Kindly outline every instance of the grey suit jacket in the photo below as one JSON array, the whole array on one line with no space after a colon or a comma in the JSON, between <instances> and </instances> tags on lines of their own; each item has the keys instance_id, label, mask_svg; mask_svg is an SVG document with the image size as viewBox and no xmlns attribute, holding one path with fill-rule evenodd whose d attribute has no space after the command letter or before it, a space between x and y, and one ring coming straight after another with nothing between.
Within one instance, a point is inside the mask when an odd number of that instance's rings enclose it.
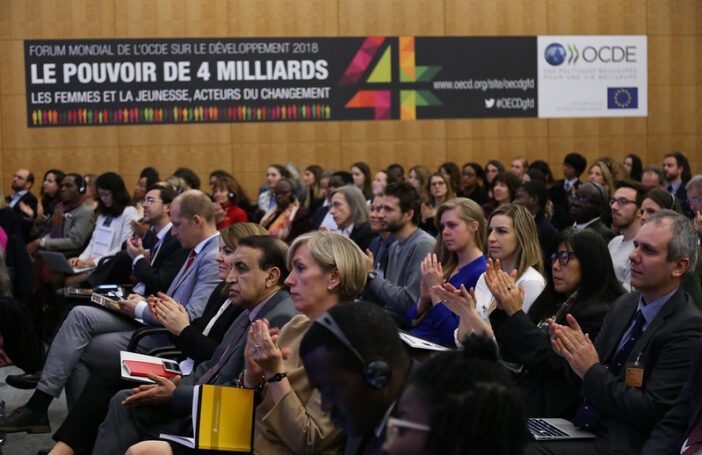
<instances>
[{"instance_id":1,"label":"grey suit jacket","mask_svg":"<svg viewBox=\"0 0 702 455\"><path fill-rule=\"evenodd\" d=\"M191 321L201 316L207 304L209 297L214 289L220 282L218 270L218 264L215 260L219 246L219 235L217 235L197 254L188 270L183 274L187 264L187 259L173 280L166 293L176 301L183 304ZM150 312L144 311L144 322L148 324L160 324L151 318Z\"/></svg>"},{"instance_id":2,"label":"grey suit jacket","mask_svg":"<svg viewBox=\"0 0 702 455\"><path fill-rule=\"evenodd\" d=\"M197 382L212 366L216 365L229 344L237 329L243 321L249 318L249 311L245 309L233 322L210 360L203 362L188 376L183 377L180 384L175 390L172 401L173 413L180 415L189 415L192 411L192 399L194 386ZM266 318L270 322L270 326L280 328L299 312L294 307L294 303L286 290L280 290L270 298L256 315L255 320ZM217 385L232 385L244 368L244 353L247 337L245 332L238 341L234 350L219 372L210 383Z\"/></svg>"},{"instance_id":3,"label":"grey suit jacket","mask_svg":"<svg viewBox=\"0 0 702 455\"><path fill-rule=\"evenodd\" d=\"M601 411L601 421L609 435L610 453L638 453L654 426L672 406L686 381L692 361L695 344L702 333L702 315L686 292L679 289L664 305L632 349L628 362L632 362L639 357L644 370L641 388L625 384L626 367L615 377L605 366L613 356L637 309L640 293L636 292L624 295L614 302L594 343L601 362L590 368L582 379L581 395Z\"/></svg>"},{"instance_id":4,"label":"grey suit jacket","mask_svg":"<svg viewBox=\"0 0 702 455\"><path fill-rule=\"evenodd\" d=\"M93 211L87 204L83 203L64 215L64 221L63 230L64 234L62 238L51 238L49 234L45 235L46 243L45 249L52 251L60 251L66 253L80 253L89 240L94 229L96 216Z\"/></svg>"}]
</instances>

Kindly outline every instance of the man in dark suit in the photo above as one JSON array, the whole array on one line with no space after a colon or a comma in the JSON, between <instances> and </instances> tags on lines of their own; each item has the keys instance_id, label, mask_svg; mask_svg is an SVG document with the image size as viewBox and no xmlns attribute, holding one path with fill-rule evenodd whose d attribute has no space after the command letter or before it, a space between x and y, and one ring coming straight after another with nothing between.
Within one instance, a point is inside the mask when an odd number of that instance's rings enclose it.
<instances>
[{"instance_id":1,"label":"man in dark suit","mask_svg":"<svg viewBox=\"0 0 702 455\"><path fill-rule=\"evenodd\" d=\"M662 166L665 172L665 181L666 179L665 189L670 193L675 195L680 201L684 215L690 218L694 217L693 211L691 210L687 195L686 184L691 179L691 172L689 163L687 158L682 152L673 152L665 155Z\"/></svg>"},{"instance_id":2,"label":"man in dark suit","mask_svg":"<svg viewBox=\"0 0 702 455\"><path fill-rule=\"evenodd\" d=\"M567 327L551 323L550 331L554 350L566 360L575 376L570 380L581 381L580 392L584 400L572 421L578 426L590 429L597 437L591 440L538 442L530 445L526 453L569 454L638 453L653 428L675 401L687 378L694 346L702 332L702 316L690 298L680 287L683 277L690 273L698 257L697 235L691 222L683 216L668 210L662 210L651 217L636 236L636 248L631 254L631 285L639 291L620 297L611 307L594 344L580 329L576 320L569 314Z\"/></svg>"},{"instance_id":3,"label":"man in dark suit","mask_svg":"<svg viewBox=\"0 0 702 455\"><path fill-rule=\"evenodd\" d=\"M30 230L32 226L34 217L36 217L38 203L37 199L30 191L35 179L33 173L26 169L18 169L15 173L12 180L11 187L14 192L11 196L7 196L5 200L21 220L21 228L25 243L31 242Z\"/></svg>"},{"instance_id":4,"label":"man in dark suit","mask_svg":"<svg viewBox=\"0 0 702 455\"><path fill-rule=\"evenodd\" d=\"M319 317L306 333L300 346L300 354L311 386L321 391L322 409L330 411L335 426L342 428L348 437L344 455L381 455L386 433L385 428L388 417L405 385L412 368L412 363L392 319L377 305L368 302L340 303Z\"/></svg>"},{"instance_id":5,"label":"man in dark suit","mask_svg":"<svg viewBox=\"0 0 702 455\"><path fill-rule=\"evenodd\" d=\"M702 447L702 340L697 346L692 367L686 384L679 396L674 406L657 425L641 451L641 455L692 455Z\"/></svg>"},{"instance_id":6,"label":"man in dark suit","mask_svg":"<svg viewBox=\"0 0 702 455\"><path fill-rule=\"evenodd\" d=\"M588 161L581 155L577 153L570 153L565 156L563 164L563 172L564 178L557 181L549 188L549 199L554 203L554 214L552 222L559 231L571 224L569 217L569 199L579 187L581 183L579 177L584 171Z\"/></svg>"},{"instance_id":7,"label":"man in dark suit","mask_svg":"<svg viewBox=\"0 0 702 455\"><path fill-rule=\"evenodd\" d=\"M230 285L229 295L233 304L246 308L234 321L210 360L202 363L189 376L176 378L173 382L154 377L158 384L154 387L144 386L137 389L121 391L113 397L107 417L101 426L93 452L103 454L123 454L133 444L145 439L158 439L160 433L186 435L192 433L192 399L195 385L208 384L230 386L236 382L244 367L244 351L246 343L248 328L253 320L266 318L272 327L280 327L297 313L292 300L282 284L286 278L285 257L287 246L281 241L270 236L256 236L241 239L234 254L233 267L227 281Z\"/></svg>"}]
</instances>

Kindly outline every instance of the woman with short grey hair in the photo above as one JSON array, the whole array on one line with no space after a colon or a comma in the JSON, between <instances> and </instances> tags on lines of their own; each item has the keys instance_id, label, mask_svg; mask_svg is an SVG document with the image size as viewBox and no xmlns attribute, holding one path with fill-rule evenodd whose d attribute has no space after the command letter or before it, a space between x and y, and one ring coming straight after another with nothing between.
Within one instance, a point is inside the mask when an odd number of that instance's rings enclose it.
<instances>
[{"instance_id":1,"label":"woman with short grey hair","mask_svg":"<svg viewBox=\"0 0 702 455\"><path fill-rule=\"evenodd\" d=\"M337 225L340 233L354 241L364 252L367 249L371 241L376 235L370 228L369 219L370 212L364 196L362 192L359 188L352 185L346 185L336 189L331 193L330 202L330 213Z\"/></svg>"}]
</instances>

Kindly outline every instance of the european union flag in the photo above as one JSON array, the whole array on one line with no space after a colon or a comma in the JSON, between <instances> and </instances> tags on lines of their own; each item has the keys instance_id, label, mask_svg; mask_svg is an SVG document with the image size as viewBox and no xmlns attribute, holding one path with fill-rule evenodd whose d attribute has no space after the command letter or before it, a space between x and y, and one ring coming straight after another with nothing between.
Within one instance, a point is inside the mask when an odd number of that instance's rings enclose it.
<instances>
[{"instance_id":1,"label":"european union flag","mask_svg":"<svg viewBox=\"0 0 702 455\"><path fill-rule=\"evenodd\" d=\"M614 88L608 88L608 109L634 109L638 108L638 87L616 87Z\"/></svg>"}]
</instances>

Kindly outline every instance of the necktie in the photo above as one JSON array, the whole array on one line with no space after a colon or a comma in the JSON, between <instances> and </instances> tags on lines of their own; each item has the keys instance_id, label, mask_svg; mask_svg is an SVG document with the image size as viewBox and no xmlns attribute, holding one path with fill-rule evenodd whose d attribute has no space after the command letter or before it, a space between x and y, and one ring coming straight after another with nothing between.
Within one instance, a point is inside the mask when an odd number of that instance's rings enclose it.
<instances>
[{"instance_id":1,"label":"necktie","mask_svg":"<svg viewBox=\"0 0 702 455\"><path fill-rule=\"evenodd\" d=\"M189 268L192 264L196 255L195 251L191 250L187 260L186 265L183 271L178 278L177 282L179 286L184 278Z\"/></svg>"},{"instance_id":2,"label":"necktie","mask_svg":"<svg viewBox=\"0 0 702 455\"><path fill-rule=\"evenodd\" d=\"M229 344L217 363L213 366L197 381L197 385L207 384L220 370L233 353L234 349L241 338L248 328L251 322L248 317L243 317L241 323L237 328Z\"/></svg>"},{"instance_id":3,"label":"necktie","mask_svg":"<svg viewBox=\"0 0 702 455\"><path fill-rule=\"evenodd\" d=\"M640 310L635 313L633 325L626 340L616 352L607 366L607 367L615 376L619 375L629 356L636 342L640 337L643 331L643 326L645 319ZM577 427L584 428L592 428L596 427L600 419L600 412L592 404L585 400L576 413L573 422Z\"/></svg>"},{"instance_id":4,"label":"necktie","mask_svg":"<svg viewBox=\"0 0 702 455\"><path fill-rule=\"evenodd\" d=\"M669 184L668 186L667 184L666 191L668 191L669 193L673 193L673 186Z\"/></svg>"},{"instance_id":5,"label":"necktie","mask_svg":"<svg viewBox=\"0 0 702 455\"><path fill-rule=\"evenodd\" d=\"M681 449L681 455L693 455L702 448L702 419L700 419L697 424L690 433Z\"/></svg>"}]
</instances>

